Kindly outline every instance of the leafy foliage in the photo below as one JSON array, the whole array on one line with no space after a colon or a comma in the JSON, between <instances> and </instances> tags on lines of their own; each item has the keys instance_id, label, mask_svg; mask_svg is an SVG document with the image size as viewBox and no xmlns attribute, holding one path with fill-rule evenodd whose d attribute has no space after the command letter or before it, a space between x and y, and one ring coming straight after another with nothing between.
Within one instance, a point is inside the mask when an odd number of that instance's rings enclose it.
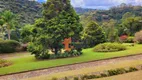
<instances>
[{"instance_id":1,"label":"leafy foliage","mask_svg":"<svg viewBox=\"0 0 142 80\"><path fill-rule=\"evenodd\" d=\"M83 17L83 16L85 17L80 19L85 19L83 20L87 19L87 17L91 16L91 19L97 22L101 22L100 23L104 21L107 21L111 19L118 20L119 23L121 19L125 17L126 18L136 16L141 16L141 14L142 6L138 6L126 5L125 3L125 6L120 5L118 6L113 7L108 10L102 10L90 11L86 13L85 13L82 15L80 16ZM122 15L126 14L125 15L125 16Z\"/></svg>"},{"instance_id":2,"label":"leafy foliage","mask_svg":"<svg viewBox=\"0 0 142 80\"><path fill-rule=\"evenodd\" d=\"M30 46L29 47L29 51L33 53L31 54L35 54L36 57L39 58L45 54L48 54L48 49L50 49L53 53L58 54L60 51L62 47L62 42L65 38L69 38L71 37L80 39L79 38L81 30L82 32L82 27L80 23L79 22L79 17L76 13L72 6L71 5L69 0L48 0L46 4L45 2L43 5L44 6L43 13L43 17L37 20L34 25L34 29L32 30L34 39L32 41Z\"/></svg>"},{"instance_id":3,"label":"leafy foliage","mask_svg":"<svg viewBox=\"0 0 142 80\"><path fill-rule=\"evenodd\" d=\"M142 17L141 19L141 14L142 6L135 6L123 4L115 7L113 7L108 10L102 10L90 11L81 15L80 18L81 18L81 22L83 25L83 27L86 27L89 22L93 20L93 21L98 22L99 25L101 25L106 33L106 35L107 41L111 42L118 41L118 36L124 35L133 36L134 36L134 34L142 29L141 23Z\"/></svg>"},{"instance_id":4,"label":"leafy foliage","mask_svg":"<svg viewBox=\"0 0 142 80\"><path fill-rule=\"evenodd\" d=\"M87 46L88 47L93 47L98 44L101 43L105 42L106 40L105 36L105 32L103 31L102 27L99 26L96 22L92 21L88 24L87 28L86 26L83 32L83 38L84 42Z\"/></svg>"},{"instance_id":5,"label":"leafy foliage","mask_svg":"<svg viewBox=\"0 0 142 80\"><path fill-rule=\"evenodd\" d=\"M141 23L142 24L140 21L142 20L142 18L140 17L129 17L127 18L123 20L122 19L122 24L120 24L119 29L119 35L121 35L126 34L130 36L134 36L134 34L142 29Z\"/></svg>"},{"instance_id":6,"label":"leafy foliage","mask_svg":"<svg viewBox=\"0 0 142 80\"><path fill-rule=\"evenodd\" d=\"M9 53L16 52L17 48L21 47L20 46L20 43L16 41L10 40L2 40L4 41L0 41L0 53Z\"/></svg>"},{"instance_id":7,"label":"leafy foliage","mask_svg":"<svg viewBox=\"0 0 142 80\"><path fill-rule=\"evenodd\" d=\"M25 26L21 28L21 33L20 31L22 39L21 41L24 43L27 43L32 41L33 35L32 37L32 33L34 26L32 25L29 24L25 25Z\"/></svg>"},{"instance_id":8,"label":"leafy foliage","mask_svg":"<svg viewBox=\"0 0 142 80\"><path fill-rule=\"evenodd\" d=\"M30 24L34 23L34 19L41 17L41 15L42 5L39 3L35 1L25 0L0 0L0 12L2 12L6 10L9 10L18 16L17 19L20 25L21 26L22 25L29 24L32 23Z\"/></svg>"},{"instance_id":9,"label":"leafy foliage","mask_svg":"<svg viewBox=\"0 0 142 80\"><path fill-rule=\"evenodd\" d=\"M108 21L107 21L102 24L102 26L106 34L107 40L109 42L113 42L118 41L118 31L116 27L116 23L118 23L114 20L112 19Z\"/></svg>"},{"instance_id":10,"label":"leafy foliage","mask_svg":"<svg viewBox=\"0 0 142 80\"><path fill-rule=\"evenodd\" d=\"M1 15L1 20L3 21L3 25L2 26L6 28L6 30L5 32L7 32L8 36L9 41L11 38L11 29L12 29L16 26L16 22L15 17L17 16L10 11L4 11Z\"/></svg>"},{"instance_id":11,"label":"leafy foliage","mask_svg":"<svg viewBox=\"0 0 142 80\"><path fill-rule=\"evenodd\" d=\"M118 43L102 43L104 44L100 44L96 46L95 45L94 51L99 52L110 52L121 51L126 50L126 46Z\"/></svg>"}]
</instances>

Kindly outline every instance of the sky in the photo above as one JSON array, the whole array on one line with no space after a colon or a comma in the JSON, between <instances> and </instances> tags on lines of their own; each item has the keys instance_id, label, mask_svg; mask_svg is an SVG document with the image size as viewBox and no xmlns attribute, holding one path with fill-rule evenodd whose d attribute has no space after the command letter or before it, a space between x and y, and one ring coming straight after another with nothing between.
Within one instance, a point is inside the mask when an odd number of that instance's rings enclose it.
<instances>
[{"instance_id":1,"label":"sky","mask_svg":"<svg viewBox=\"0 0 142 80\"><path fill-rule=\"evenodd\" d=\"M71 0L71 4L75 7L89 8L98 9L109 9L111 7L119 5L122 3L124 3L134 5L142 5L142 0ZM44 2L47 0L37 0L40 2Z\"/></svg>"}]
</instances>

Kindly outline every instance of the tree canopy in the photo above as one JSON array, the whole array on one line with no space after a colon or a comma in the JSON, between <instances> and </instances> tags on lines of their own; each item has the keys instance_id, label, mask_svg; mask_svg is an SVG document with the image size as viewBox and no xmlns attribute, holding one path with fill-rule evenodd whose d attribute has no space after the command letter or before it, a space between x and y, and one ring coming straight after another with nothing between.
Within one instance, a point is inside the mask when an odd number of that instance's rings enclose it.
<instances>
[{"instance_id":1,"label":"tree canopy","mask_svg":"<svg viewBox=\"0 0 142 80\"><path fill-rule=\"evenodd\" d=\"M96 22L92 21L87 25L89 26L86 26L83 32L83 39L88 46L86 47L93 47L98 44L101 43L105 42L106 40L105 33L102 28L102 27L99 26Z\"/></svg>"},{"instance_id":2,"label":"tree canopy","mask_svg":"<svg viewBox=\"0 0 142 80\"><path fill-rule=\"evenodd\" d=\"M44 54L48 54L48 49L50 49L56 54L58 54L61 49L63 44L62 43L65 38L70 38L70 37L74 38L75 37L79 38L80 34L81 30L82 32L82 27L79 21L79 16L78 16L73 8L70 3L70 0L49 0L44 4L43 5L44 8L43 13L43 17L39 19L35 22L33 31L34 37L34 38L31 44L33 45L31 49L30 47L30 51L37 56Z\"/></svg>"}]
</instances>

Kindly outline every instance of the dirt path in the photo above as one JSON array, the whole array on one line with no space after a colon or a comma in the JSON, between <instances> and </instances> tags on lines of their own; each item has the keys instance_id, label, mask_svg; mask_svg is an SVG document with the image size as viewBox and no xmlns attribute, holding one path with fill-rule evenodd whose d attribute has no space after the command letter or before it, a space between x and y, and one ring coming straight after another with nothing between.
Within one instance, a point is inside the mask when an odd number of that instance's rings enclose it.
<instances>
[{"instance_id":1,"label":"dirt path","mask_svg":"<svg viewBox=\"0 0 142 80\"><path fill-rule=\"evenodd\" d=\"M2 76L0 76L0 80L17 80L29 78L35 77L43 75L47 75L55 73L67 71L80 69L90 67L96 67L109 64L111 63L112 64L117 64L117 62L121 62L131 60L142 60L142 54L140 55L139 55L124 57L119 58L104 60L96 61L92 62L84 63L77 64L64 66L60 67L51 68L42 70L33 71L22 73L10 75Z\"/></svg>"},{"instance_id":2,"label":"dirt path","mask_svg":"<svg viewBox=\"0 0 142 80\"><path fill-rule=\"evenodd\" d=\"M0 53L0 58L5 59L16 58L26 56L32 55L30 53L26 52L18 52L16 53L8 53L6 54L2 53L4 54Z\"/></svg>"}]
</instances>

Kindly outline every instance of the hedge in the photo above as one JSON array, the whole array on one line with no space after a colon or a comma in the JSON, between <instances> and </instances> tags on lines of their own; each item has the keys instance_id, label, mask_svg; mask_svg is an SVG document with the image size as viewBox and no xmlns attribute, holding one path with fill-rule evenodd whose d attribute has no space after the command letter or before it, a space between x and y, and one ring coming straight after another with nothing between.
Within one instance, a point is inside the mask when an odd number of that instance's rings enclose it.
<instances>
[{"instance_id":1,"label":"hedge","mask_svg":"<svg viewBox=\"0 0 142 80\"><path fill-rule=\"evenodd\" d=\"M126 46L122 44L118 43L105 43L97 45L94 49L95 52L112 52L119 51L126 50Z\"/></svg>"},{"instance_id":2,"label":"hedge","mask_svg":"<svg viewBox=\"0 0 142 80\"><path fill-rule=\"evenodd\" d=\"M2 40L4 41L0 41L0 53L12 53L17 51L17 47L18 49L20 47L20 43L16 41L12 40Z\"/></svg>"}]
</instances>

